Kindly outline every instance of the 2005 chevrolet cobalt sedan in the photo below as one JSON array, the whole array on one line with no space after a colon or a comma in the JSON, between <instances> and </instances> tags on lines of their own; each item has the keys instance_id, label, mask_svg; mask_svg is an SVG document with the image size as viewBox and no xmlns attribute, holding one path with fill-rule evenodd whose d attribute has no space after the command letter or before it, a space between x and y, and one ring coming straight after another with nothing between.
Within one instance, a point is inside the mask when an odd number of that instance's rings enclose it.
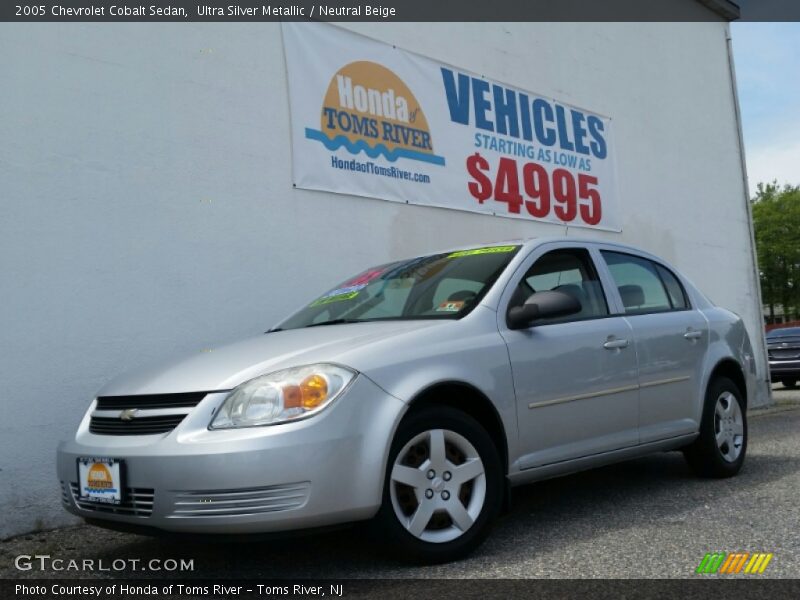
<instances>
[{"instance_id":1,"label":"2005 chevrolet cobalt sedan","mask_svg":"<svg viewBox=\"0 0 800 600\"><path fill-rule=\"evenodd\" d=\"M94 398L73 440L59 444L58 471L66 509L99 525L193 533L237 533L293 530L374 518L393 548L418 560L438 561L458 558L481 543L512 486L659 451L682 450L692 468L702 476L721 477L736 475L744 461L747 444L746 408L756 376L750 341L740 318L710 301L663 260L626 246L565 238L550 238L459 249L373 267L331 289L261 336L168 363L155 365L113 380Z\"/></svg>"}]
</instances>

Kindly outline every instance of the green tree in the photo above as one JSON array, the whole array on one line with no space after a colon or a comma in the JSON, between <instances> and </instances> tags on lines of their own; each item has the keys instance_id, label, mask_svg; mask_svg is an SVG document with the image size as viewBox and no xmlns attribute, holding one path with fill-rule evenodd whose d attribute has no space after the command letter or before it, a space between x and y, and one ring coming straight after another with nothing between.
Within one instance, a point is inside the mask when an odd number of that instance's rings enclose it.
<instances>
[{"instance_id":1,"label":"green tree","mask_svg":"<svg viewBox=\"0 0 800 600\"><path fill-rule=\"evenodd\" d=\"M756 196L752 199L754 229L758 258L763 302L769 306L770 317L774 318L776 305L781 305L787 318L797 318L800 313L800 186L785 186L781 188L774 182L770 184L758 183Z\"/></svg>"}]
</instances>

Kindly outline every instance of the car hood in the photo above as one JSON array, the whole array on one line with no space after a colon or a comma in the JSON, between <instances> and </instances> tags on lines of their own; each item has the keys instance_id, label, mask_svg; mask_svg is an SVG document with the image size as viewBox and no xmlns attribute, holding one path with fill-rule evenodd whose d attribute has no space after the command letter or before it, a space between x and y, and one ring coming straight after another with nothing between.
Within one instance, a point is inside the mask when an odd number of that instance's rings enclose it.
<instances>
[{"instance_id":1,"label":"car hood","mask_svg":"<svg viewBox=\"0 0 800 600\"><path fill-rule=\"evenodd\" d=\"M207 349L174 360L163 360L116 377L98 392L98 396L136 395L228 390L254 377L281 369L318 362L337 362L358 369L359 365L347 363L348 355L371 344L451 322L442 320L418 320L414 321L387 321L332 325L273 332L219 347Z\"/></svg>"}]
</instances>

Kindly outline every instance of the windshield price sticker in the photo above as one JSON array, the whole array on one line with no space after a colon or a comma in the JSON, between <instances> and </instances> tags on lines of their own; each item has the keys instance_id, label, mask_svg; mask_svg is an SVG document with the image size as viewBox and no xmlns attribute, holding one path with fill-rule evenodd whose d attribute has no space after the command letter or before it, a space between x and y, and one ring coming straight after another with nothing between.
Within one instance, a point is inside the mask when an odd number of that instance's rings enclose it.
<instances>
[{"instance_id":1,"label":"windshield price sticker","mask_svg":"<svg viewBox=\"0 0 800 600\"><path fill-rule=\"evenodd\" d=\"M518 248L518 246L495 246L491 247L487 247L475 249L465 250L454 252L448 255L447 258L458 258L468 256L485 254L504 253L512 252Z\"/></svg>"},{"instance_id":2,"label":"windshield price sticker","mask_svg":"<svg viewBox=\"0 0 800 600\"><path fill-rule=\"evenodd\" d=\"M336 302L353 299L359 295L360 290L367 286L366 284L347 288L343 288L332 291L310 304L311 307L314 307Z\"/></svg>"},{"instance_id":3,"label":"windshield price sticker","mask_svg":"<svg viewBox=\"0 0 800 600\"><path fill-rule=\"evenodd\" d=\"M457 312L461 310L465 305L465 301L444 301L436 308L437 312Z\"/></svg>"}]
</instances>

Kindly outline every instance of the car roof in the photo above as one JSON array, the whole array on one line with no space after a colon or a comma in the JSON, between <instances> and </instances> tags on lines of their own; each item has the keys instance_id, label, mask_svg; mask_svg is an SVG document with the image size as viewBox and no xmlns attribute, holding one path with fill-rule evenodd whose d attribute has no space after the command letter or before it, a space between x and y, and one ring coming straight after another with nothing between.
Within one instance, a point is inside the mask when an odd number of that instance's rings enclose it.
<instances>
[{"instance_id":1,"label":"car roof","mask_svg":"<svg viewBox=\"0 0 800 600\"><path fill-rule=\"evenodd\" d=\"M461 251L493 246L516 245L522 246L525 250L529 250L546 243L561 242L567 242L581 244L599 244L616 247L622 250L648 256L663 262L663 259L642 249L622 243L594 238L575 236L548 236L546 237L540 237L520 238L486 242L447 248L428 254L434 254Z\"/></svg>"},{"instance_id":2,"label":"car roof","mask_svg":"<svg viewBox=\"0 0 800 600\"><path fill-rule=\"evenodd\" d=\"M515 238L498 241L490 241L451 248L442 249L437 252L430 252L412 257L406 260L419 257L495 246L512 245L521 246L522 250L511 262L518 261L523 260L532 251L539 246L550 243L562 243L596 245L621 252L633 254L653 261L664 266L677 276L684 285L697 306L704 308L713 306L712 302L689 280L666 260L643 249L615 241L611 241L595 237L569 236L549 236L545 237Z\"/></svg>"}]
</instances>

